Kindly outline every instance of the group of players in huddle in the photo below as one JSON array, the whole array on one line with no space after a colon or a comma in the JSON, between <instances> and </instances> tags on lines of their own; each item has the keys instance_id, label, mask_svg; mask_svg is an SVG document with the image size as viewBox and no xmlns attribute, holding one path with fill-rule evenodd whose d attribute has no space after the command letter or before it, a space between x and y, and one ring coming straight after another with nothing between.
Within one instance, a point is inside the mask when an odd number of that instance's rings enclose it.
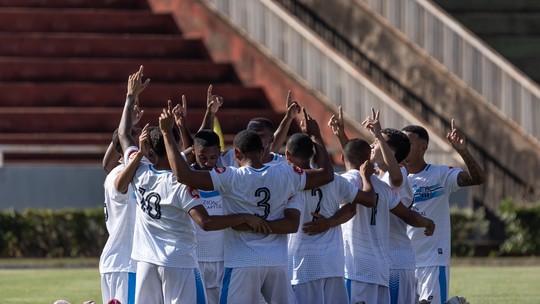
<instances>
[{"instance_id":1,"label":"group of players in huddle","mask_svg":"<svg viewBox=\"0 0 540 304\"><path fill-rule=\"evenodd\" d=\"M235 136L232 150L221 152L219 136L212 130L214 118L224 100L208 89L206 114L200 130L193 139L186 127L186 100L174 107L170 100L159 118L159 126L146 126L138 132L136 125L143 113L139 106L138 96L150 82L144 80L142 66L128 81L127 96L120 123L104 159L104 167L109 173L105 181L105 217L109 236L100 260L103 303L116 298L122 303L333 303L446 303L449 285L450 229L448 195L460 187L482 184L484 178L482 169L468 151L464 138L454 125L447 138L466 163L467 170L427 164L423 158L429 142L427 130L419 126L407 126L402 130L382 129L378 112L374 112L362 122L376 139L371 145L364 139L347 139L341 112L327 123L341 143L346 172L341 175L334 173L331 159L323 143L318 123L288 95L286 115L275 133L271 121L257 117ZM286 134L296 115L304 116L300 124L302 132L286 138ZM285 156L275 153L286 140Z\"/></svg>"}]
</instances>

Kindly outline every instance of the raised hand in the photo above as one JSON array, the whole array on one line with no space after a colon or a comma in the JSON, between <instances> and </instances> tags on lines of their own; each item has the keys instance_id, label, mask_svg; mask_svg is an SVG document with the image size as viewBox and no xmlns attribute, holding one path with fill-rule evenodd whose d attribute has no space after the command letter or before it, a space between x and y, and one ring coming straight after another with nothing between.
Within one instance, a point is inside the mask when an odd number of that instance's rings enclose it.
<instances>
[{"instance_id":1,"label":"raised hand","mask_svg":"<svg viewBox=\"0 0 540 304\"><path fill-rule=\"evenodd\" d=\"M140 135L139 138L140 151L142 154L144 156L148 158L150 149L151 149L150 144L149 136L148 131L149 124L146 124L142 130Z\"/></svg>"},{"instance_id":2,"label":"raised hand","mask_svg":"<svg viewBox=\"0 0 540 304\"><path fill-rule=\"evenodd\" d=\"M182 100L181 104L177 104L173 109L173 114L175 119L175 123L179 126L185 127L185 120L187 116L187 101L185 95L182 95Z\"/></svg>"},{"instance_id":3,"label":"raised hand","mask_svg":"<svg viewBox=\"0 0 540 304\"><path fill-rule=\"evenodd\" d=\"M319 126L316 120L311 117L307 112L305 108L302 108L303 114L303 118L301 122L300 121L300 125L302 132L310 136L321 138L320 130Z\"/></svg>"},{"instance_id":4,"label":"raised hand","mask_svg":"<svg viewBox=\"0 0 540 304\"><path fill-rule=\"evenodd\" d=\"M221 96L217 95L213 95L212 92L213 87L211 84L208 88L207 93L207 107L210 111L212 114L216 114L221 106L223 105L223 99Z\"/></svg>"},{"instance_id":5,"label":"raised hand","mask_svg":"<svg viewBox=\"0 0 540 304\"><path fill-rule=\"evenodd\" d=\"M301 108L296 100L292 100L293 98L292 92L289 89L286 102L287 113L286 114L287 117L294 117L294 115L299 114L301 110Z\"/></svg>"},{"instance_id":6,"label":"raised hand","mask_svg":"<svg viewBox=\"0 0 540 304\"><path fill-rule=\"evenodd\" d=\"M345 132L345 125L344 125L342 108L343 107L339 106L339 110L338 117L334 115L333 115L328 122L328 125L331 129L334 135L338 136L338 137Z\"/></svg>"},{"instance_id":7,"label":"raised hand","mask_svg":"<svg viewBox=\"0 0 540 304\"><path fill-rule=\"evenodd\" d=\"M366 160L360 167L360 171L361 175L365 177L365 178L369 178L375 173L374 164L368 160Z\"/></svg>"},{"instance_id":8,"label":"raised hand","mask_svg":"<svg viewBox=\"0 0 540 304\"><path fill-rule=\"evenodd\" d=\"M447 134L447 139L451 144L454 149L459 152L461 151L465 151L466 149L466 143L465 136L460 132L456 128L454 119L452 119L451 122L451 127L452 131Z\"/></svg>"},{"instance_id":9,"label":"raised hand","mask_svg":"<svg viewBox=\"0 0 540 304\"><path fill-rule=\"evenodd\" d=\"M127 95L132 95L136 97L146 88L150 81L149 77L144 83L142 82L143 72L143 66L141 65L138 71L128 77Z\"/></svg>"},{"instance_id":10,"label":"raised hand","mask_svg":"<svg viewBox=\"0 0 540 304\"><path fill-rule=\"evenodd\" d=\"M251 227L253 232L267 234L272 232L270 226L267 221L258 216L247 214L246 224Z\"/></svg>"},{"instance_id":11,"label":"raised hand","mask_svg":"<svg viewBox=\"0 0 540 304\"><path fill-rule=\"evenodd\" d=\"M134 126L138 124L144 113L144 110L141 110L139 104L137 100L136 101L131 113L132 121L132 125Z\"/></svg>"},{"instance_id":12,"label":"raised hand","mask_svg":"<svg viewBox=\"0 0 540 304\"><path fill-rule=\"evenodd\" d=\"M160 130L164 133L171 131L174 125L175 121L173 113L173 109L171 100L168 100L167 108L164 108L159 118L159 124Z\"/></svg>"},{"instance_id":13,"label":"raised hand","mask_svg":"<svg viewBox=\"0 0 540 304\"><path fill-rule=\"evenodd\" d=\"M373 135L377 138L381 137L381 132L382 130L379 118L380 112L379 110L375 111L373 107L372 109L371 107L372 115L367 117L362 123L362 124L366 129L370 130Z\"/></svg>"},{"instance_id":14,"label":"raised hand","mask_svg":"<svg viewBox=\"0 0 540 304\"><path fill-rule=\"evenodd\" d=\"M303 232L309 235L313 235L327 231L331 226L327 218L322 215L318 213L312 212L311 214L313 217L313 221L303 224L302 229Z\"/></svg>"}]
</instances>

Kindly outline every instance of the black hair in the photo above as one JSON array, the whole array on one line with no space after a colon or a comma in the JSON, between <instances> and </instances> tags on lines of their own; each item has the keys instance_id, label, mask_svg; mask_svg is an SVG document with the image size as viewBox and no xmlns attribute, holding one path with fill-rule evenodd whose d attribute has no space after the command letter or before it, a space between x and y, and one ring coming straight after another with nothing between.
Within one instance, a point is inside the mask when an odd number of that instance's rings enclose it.
<instances>
[{"instance_id":1,"label":"black hair","mask_svg":"<svg viewBox=\"0 0 540 304\"><path fill-rule=\"evenodd\" d=\"M155 126L152 126L148 127L147 131L149 135L150 143L152 150L160 157L166 156L166 150L163 136L159 127ZM179 132L177 128L173 128L172 130L173 132L173 136L176 143L178 143L180 139L180 137Z\"/></svg>"},{"instance_id":2,"label":"black hair","mask_svg":"<svg viewBox=\"0 0 540 304\"><path fill-rule=\"evenodd\" d=\"M419 138L425 140L428 144L429 142L429 135L426 129L420 126L416 125L410 125L405 127L401 130L404 132L408 132L417 134Z\"/></svg>"},{"instance_id":3,"label":"black hair","mask_svg":"<svg viewBox=\"0 0 540 304\"><path fill-rule=\"evenodd\" d=\"M387 136L386 144L395 150L395 157L398 163L401 163L408 155L410 151L410 141L408 137L402 132L396 129L392 128L385 128L380 132Z\"/></svg>"},{"instance_id":4,"label":"black hair","mask_svg":"<svg viewBox=\"0 0 540 304\"><path fill-rule=\"evenodd\" d=\"M345 160L355 167L358 167L364 163L365 161L370 159L371 151L371 147L368 142L362 139L356 138L357 139L352 139L347 142L343 148L343 152Z\"/></svg>"},{"instance_id":5,"label":"black hair","mask_svg":"<svg viewBox=\"0 0 540 304\"><path fill-rule=\"evenodd\" d=\"M203 129L196 133L194 139L193 145L195 146L210 147L215 146L219 146L220 144L220 140L218 134L213 131L214 130L207 129Z\"/></svg>"},{"instance_id":6,"label":"black hair","mask_svg":"<svg viewBox=\"0 0 540 304\"><path fill-rule=\"evenodd\" d=\"M114 148L118 153L122 155L123 153L122 147L120 141L118 133L118 129L115 129L112 136L112 143Z\"/></svg>"},{"instance_id":7,"label":"black hair","mask_svg":"<svg viewBox=\"0 0 540 304\"><path fill-rule=\"evenodd\" d=\"M262 117L258 117L250 120L250 121L248 124L246 129L250 129L250 126L257 125L259 125L266 129L272 133L274 132L274 125L269 119Z\"/></svg>"},{"instance_id":8,"label":"black hair","mask_svg":"<svg viewBox=\"0 0 540 304\"><path fill-rule=\"evenodd\" d=\"M291 155L295 157L299 157L305 160L309 160L314 154L313 148L314 146L312 141L309 136L301 133L296 133L291 135L287 142L286 146Z\"/></svg>"},{"instance_id":9,"label":"black hair","mask_svg":"<svg viewBox=\"0 0 540 304\"><path fill-rule=\"evenodd\" d=\"M245 154L249 152L257 152L262 150L263 148L262 142L260 136L256 132L249 130L243 130L238 133L235 137L233 143L234 147L238 149L241 153Z\"/></svg>"}]
</instances>

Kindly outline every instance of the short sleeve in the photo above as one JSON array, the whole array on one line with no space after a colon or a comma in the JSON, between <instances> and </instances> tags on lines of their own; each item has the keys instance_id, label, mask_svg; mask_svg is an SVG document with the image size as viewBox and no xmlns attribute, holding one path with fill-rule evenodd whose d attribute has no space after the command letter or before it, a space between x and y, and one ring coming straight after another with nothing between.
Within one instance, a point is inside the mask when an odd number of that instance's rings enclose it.
<instances>
[{"instance_id":1,"label":"short sleeve","mask_svg":"<svg viewBox=\"0 0 540 304\"><path fill-rule=\"evenodd\" d=\"M181 206L180 206L183 210L187 212L194 207L203 204L203 202L197 189L187 186L183 185L180 190L179 195L179 200L181 204Z\"/></svg>"},{"instance_id":2,"label":"short sleeve","mask_svg":"<svg viewBox=\"0 0 540 304\"><path fill-rule=\"evenodd\" d=\"M389 194L389 199L388 210L391 210L395 208L400 202L400 197L392 191L389 191L388 196Z\"/></svg>"},{"instance_id":3,"label":"short sleeve","mask_svg":"<svg viewBox=\"0 0 540 304\"><path fill-rule=\"evenodd\" d=\"M341 202L339 203L348 203L353 202L359 190L357 187L356 187L346 179L344 177L337 175L336 174L334 180L337 184L338 188L338 193L340 196Z\"/></svg>"},{"instance_id":4,"label":"short sleeve","mask_svg":"<svg viewBox=\"0 0 540 304\"><path fill-rule=\"evenodd\" d=\"M461 168L448 167L448 171L446 172L445 187L445 188L451 190L449 191L454 192L456 191L460 188L457 182L458 175L463 171Z\"/></svg>"},{"instance_id":5,"label":"short sleeve","mask_svg":"<svg viewBox=\"0 0 540 304\"><path fill-rule=\"evenodd\" d=\"M288 201L285 207L285 209L296 209L300 211L304 210L303 209L302 202L302 197L301 192L298 192L288 199Z\"/></svg>"},{"instance_id":6,"label":"short sleeve","mask_svg":"<svg viewBox=\"0 0 540 304\"><path fill-rule=\"evenodd\" d=\"M136 146L129 146L124 152L123 158L123 162L126 166L132 159L132 158L135 154L135 153L139 151L139 148Z\"/></svg>"},{"instance_id":7,"label":"short sleeve","mask_svg":"<svg viewBox=\"0 0 540 304\"><path fill-rule=\"evenodd\" d=\"M213 183L214 190L225 193L228 192L231 187L232 183L234 179L234 167L223 167L219 168L215 168L209 172Z\"/></svg>"}]
</instances>

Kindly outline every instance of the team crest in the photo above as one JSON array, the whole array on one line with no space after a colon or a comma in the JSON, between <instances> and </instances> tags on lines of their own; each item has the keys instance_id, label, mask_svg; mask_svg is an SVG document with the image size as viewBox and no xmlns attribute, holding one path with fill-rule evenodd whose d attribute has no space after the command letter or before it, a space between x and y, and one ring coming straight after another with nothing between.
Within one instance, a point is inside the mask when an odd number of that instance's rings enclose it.
<instances>
[{"instance_id":1,"label":"team crest","mask_svg":"<svg viewBox=\"0 0 540 304\"><path fill-rule=\"evenodd\" d=\"M222 167L220 168L216 167L214 170L219 174L221 174L225 172L226 171L226 167Z\"/></svg>"},{"instance_id":2,"label":"team crest","mask_svg":"<svg viewBox=\"0 0 540 304\"><path fill-rule=\"evenodd\" d=\"M188 191L189 195L193 198L198 199L200 198L200 195L197 189L190 187L189 186Z\"/></svg>"},{"instance_id":3,"label":"team crest","mask_svg":"<svg viewBox=\"0 0 540 304\"><path fill-rule=\"evenodd\" d=\"M293 166L293 168L294 172L300 175L304 173L304 170L301 168L297 166Z\"/></svg>"}]
</instances>

